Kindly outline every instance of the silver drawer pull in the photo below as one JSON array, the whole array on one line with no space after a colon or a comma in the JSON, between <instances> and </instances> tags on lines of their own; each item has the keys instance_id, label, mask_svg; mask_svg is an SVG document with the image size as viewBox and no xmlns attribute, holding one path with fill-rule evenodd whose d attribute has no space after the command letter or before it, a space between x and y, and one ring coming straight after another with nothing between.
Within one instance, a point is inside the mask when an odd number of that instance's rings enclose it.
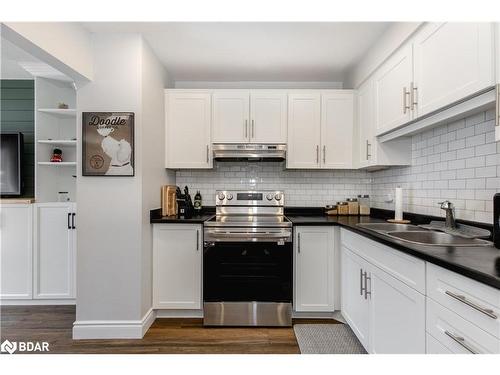
<instances>
[{"instance_id":1,"label":"silver drawer pull","mask_svg":"<svg viewBox=\"0 0 500 375\"><path fill-rule=\"evenodd\" d=\"M490 309L486 308L484 308L468 300L467 300L465 296L456 294L447 290L447 291L444 293L451 297L467 305L484 314L493 319L497 319L498 318L496 314L494 314L494 311Z\"/></svg>"},{"instance_id":2,"label":"silver drawer pull","mask_svg":"<svg viewBox=\"0 0 500 375\"><path fill-rule=\"evenodd\" d=\"M458 336L446 330L443 332L449 337L468 351L473 354L479 354L479 352L473 348L468 344L466 342L464 338L460 336Z\"/></svg>"}]
</instances>

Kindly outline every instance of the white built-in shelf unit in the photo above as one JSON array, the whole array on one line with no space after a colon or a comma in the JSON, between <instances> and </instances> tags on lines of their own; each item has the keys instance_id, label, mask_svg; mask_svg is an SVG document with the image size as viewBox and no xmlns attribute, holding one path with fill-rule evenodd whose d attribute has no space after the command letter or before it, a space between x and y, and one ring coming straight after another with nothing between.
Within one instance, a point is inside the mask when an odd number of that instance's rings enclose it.
<instances>
[{"instance_id":1,"label":"white built-in shelf unit","mask_svg":"<svg viewBox=\"0 0 500 375\"><path fill-rule=\"evenodd\" d=\"M67 192L71 201L75 201L76 195L76 159L77 154L76 127L76 91L70 82L38 77L35 80L35 105L36 111L35 116L35 197L37 202L58 202L58 192ZM62 149L63 162L50 162L54 148ZM68 108L58 108L60 102L67 104Z\"/></svg>"}]
</instances>

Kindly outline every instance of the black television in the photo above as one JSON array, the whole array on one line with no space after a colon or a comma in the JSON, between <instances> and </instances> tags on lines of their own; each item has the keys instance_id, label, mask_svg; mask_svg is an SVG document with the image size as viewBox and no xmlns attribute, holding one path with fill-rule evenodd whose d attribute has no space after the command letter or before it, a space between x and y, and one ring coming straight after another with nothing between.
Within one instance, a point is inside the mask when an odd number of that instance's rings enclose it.
<instances>
[{"instance_id":1,"label":"black television","mask_svg":"<svg viewBox=\"0 0 500 375\"><path fill-rule=\"evenodd\" d=\"M24 186L23 179L23 157L24 145L23 134L19 132L15 133L1 133L0 134L0 196L22 196Z\"/></svg>"}]
</instances>

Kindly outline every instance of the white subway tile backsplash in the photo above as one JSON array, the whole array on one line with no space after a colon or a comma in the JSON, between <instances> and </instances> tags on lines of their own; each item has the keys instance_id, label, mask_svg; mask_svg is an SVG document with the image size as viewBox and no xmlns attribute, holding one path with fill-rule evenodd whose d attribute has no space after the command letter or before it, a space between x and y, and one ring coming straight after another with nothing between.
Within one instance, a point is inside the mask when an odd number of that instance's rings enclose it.
<instances>
[{"instance_id":1,"label":"white subway tile backsplash","mask_svg":"<svg viewBox=\"0 0 500 375\"><path fill-rule=\"evenodd\" d=\"M371 200L374 207L394 209L394 203L385 203L385 196L393 191L398 184L406 189L404 209L411 212L441 216L444 216L437 204L441 199L449 199L456 205L456 214L458 218L492 223L492 198L495 193L500 192L500 142L494 143L494 109L433 129L433 138L429 138L428 132L412 136L412 166L391 168L391 180L387 178L387 171L372 172ZM432 145L434 153L427 155L421 153ZM439 136L440 143L435 144L435 138ZM436 155L439 155L441 161L437 162Z\"/></svg>"},{"instance_id":2,"label":"white subway tile backsplash","mask_svg":"<svg viewBox=\"0 0 500 375\"><path fill-rule=\"evenodd\" d=\"M254 189L285 190L286 206L321 206L361 194L370 194L372 207L394 209L394 203L386 203L387 195L394 196L394 187L401 186L404 190L404 210L412 212L443 217L444 212L439 209L438 202L449 198L455 205L457 218L492 223L492 200L493 194L500 191L500 143L494 143L494 111L489 110L472 117L435 128L412 137L412 165L407 167L395 167L374 172L358 170L285 170L283 163L271 162L260 163L244 162L233 162L215 163L213 170L180 170L176 172L177 185L181 186L188 185L193 192L200 189L205 205L215 205L215 191L222 189Z\"/></svg>"}]
</instances>

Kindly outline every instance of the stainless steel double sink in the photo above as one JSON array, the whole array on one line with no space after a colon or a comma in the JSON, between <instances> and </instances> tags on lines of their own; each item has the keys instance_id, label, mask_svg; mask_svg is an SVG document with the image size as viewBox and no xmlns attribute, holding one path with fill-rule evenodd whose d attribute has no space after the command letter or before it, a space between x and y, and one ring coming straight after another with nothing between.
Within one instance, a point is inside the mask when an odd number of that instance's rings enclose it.
<instances>
[{"instance_id":1,"label":"stainless steel double sink","mask_svg":"<svg viewBox=\"0 0 500 375\"><path fill-rule=\"evenodd\" d=\"M492 242L475 238L467 238L431 230L427 230L415 225L406 224L384 223L359 223L358 226L365 229L384 235L390 238L414 244L422 245L437 246L471 247L480 246L490 246Z\"/></svg>"}]
</instances>

